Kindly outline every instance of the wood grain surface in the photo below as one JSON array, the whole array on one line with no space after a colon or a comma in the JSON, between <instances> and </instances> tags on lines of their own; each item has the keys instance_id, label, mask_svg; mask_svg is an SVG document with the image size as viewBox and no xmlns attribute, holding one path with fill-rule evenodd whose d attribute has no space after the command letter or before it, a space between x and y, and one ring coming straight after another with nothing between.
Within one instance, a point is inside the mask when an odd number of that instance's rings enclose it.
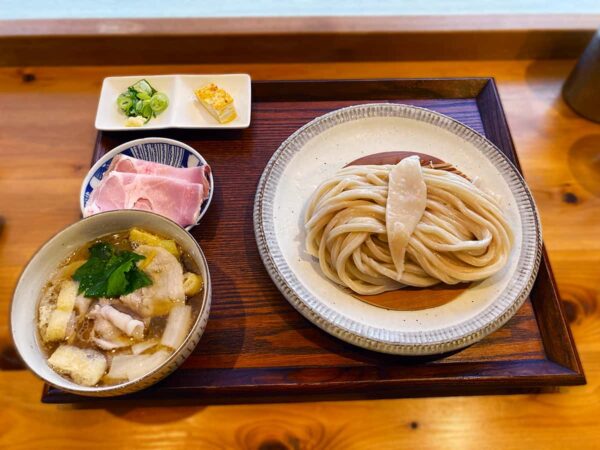
<instances>
[{"instance_id":1,"label":"wood grain surface","mask_svg":"<svg viewBox=\"0 0 600 450\"><path fill-rule=\"evenodd\" d=\"M369 398L423 395L424 391L449 394L468 394L470 389L511 390L517 387L580 384L583 380L569 333L556 333L565 326L556 294L549 287L537 286L536 294L508 325L465 350L432 357L410 358L383 355L355 348L325 333L306 320L291 307L272 282L260 259L254 236L252 214L258 181L269 159L282 142L299 127L322 114L344 107L374 101L399 101L424 107L449 115L482 132L484 127L512 161L515 157L508 130L502 127L504 119L498 99L485 93L495 90L493 80L484 78L454 80L434 79L402 79L373 81L253 82L252 124L248 129L232 131L210 130L166 130L99 133L93 160L97 160L108 151L135 137L161 136L180 140L199 150L211 166L216 182L215 195L209 212L192 232L204 250L211 272L213 294L210 320L201 343L176 373L151 388L134 395L140 399L194 397L207 403L227 403L245 401ZM86 400L52 388L43 395L44 402L69 402ZM546 352L563 355L562 361L576 363L561 365L546 357ZM546 314L532 310L541 303L546 305ZM550 329L554 332L544 334L545 341L541 342L540 330ZM542 271L549 269L543 260ZM546 274L548 284L552 277Z\"/></svg>"},{"instance_id":2,"label":"wood grain surface","mask_svg":"<svg viewBox=\"0 0 600 450\"><path fill-rule=\"evenodd\" d=\"M12 68L0 70L0 213L5 219L0 241L0 310L6 311L0 317L0 399L0 445L7 448L131 448L341 448L398 448L531 449L596 448L600 434L597 419L600 409L599 279L600 243L598 156L600 126L577 117L560 99L560 87L574 62L570 61L419 62L351 64L273 64L167 67L126 67ZM93 123L101 79L116 74L229 72L244 71L259 79L406 77L439 76L495 76L523 169L540 209L546 245L588 379L588 386L560 388L559 392L503 396L475 396L392 400L222 406L122 404L103 407L80 407L44 405L38 401L42 383L27 371L22 371L10 345L7 310L16 278L29 257L48 237L79 217L77 193L88 167L95 138Z\"/></svg>"},{"instance_id":3,"label":"wood grain surface","mask_svg":"<svg viewBox=\"0 0 600 450\"><path fill-rule=\"evenodd\" d=\"M202 33L209 35L232 35L297 33L298 34L321 33L374 32L387 33L413 31L417 32L496 31L561 30L565 31L576 30L592 31L596 29L600 18L599 14L572 13L568 14L518 14L421 15L337 16L238 17L140 18L37 19L13 20L0 20L0 36L8 37L59 36L139 35L148 36L195 35Z\"/></svg>"},{"instance_id":4,"label":"wood grain surface","mask_svg":"<svg viewBox=\"0 0 600 450\"><path fill-rule=\"evenodd\" d=\"M296 62L432 60L477 59L542 59L575 58L582 52L598 26L599 14L511 14L470 15L424 16L282 17L127 19L75 19L0 21L0 66L31 65L125 65L144 64L150 61L156 64L188 64L195 61L207 63L254 62Z\"/></svg>"}]
</instances>

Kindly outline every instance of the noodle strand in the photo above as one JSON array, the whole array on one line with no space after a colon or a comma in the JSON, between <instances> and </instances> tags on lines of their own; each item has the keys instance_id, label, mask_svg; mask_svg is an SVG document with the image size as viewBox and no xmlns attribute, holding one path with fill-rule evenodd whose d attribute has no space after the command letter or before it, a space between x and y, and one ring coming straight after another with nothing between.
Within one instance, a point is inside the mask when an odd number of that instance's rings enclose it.
<instances>
[{"instance_id":1,"label":"noodle strand","mask_svg":"<svg viewBox=\"0 0 600 450\"><path fill-rule=\"evenodd\" d=\"M489 277L503 268L508 259L513 238L510 227L494 195L484 192L468 180L453 172L425 167L421 168L427 191L425 210L408 241L403 272L399 273L393 261L386 229L386 218L389 175L395 165L364 165L346 167L320 185L313 194L306 208L305 220L307 252L317 258L324 274L331 280L360 294L370 295L407 286L426 287L439 283L454 284L479 280Z\"/></svg>"}]
</instances>

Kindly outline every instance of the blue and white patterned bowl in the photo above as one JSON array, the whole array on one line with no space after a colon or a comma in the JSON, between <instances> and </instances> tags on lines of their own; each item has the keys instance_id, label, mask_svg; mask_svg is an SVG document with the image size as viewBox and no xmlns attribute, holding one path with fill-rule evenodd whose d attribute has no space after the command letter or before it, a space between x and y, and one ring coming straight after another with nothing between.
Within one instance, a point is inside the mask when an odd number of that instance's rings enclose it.
<instances>
[{"instance_id":1,"label":"blue and white patterned bowl","mask_svg":"<svg viewBox=\"0 0 600 450\"><path fill-rule=\"evenodd\" d=\"M121 154L143 160L165 164L180 168L201 166L207 164L206 160L194 149L185 143L171 139L156 137L133 140L118 146L107 153L94 164L84 179L80 193L80 209L85 218L85 207L93 190L99 183L116 155ZM185 228L188 230L197 225L206 212L211 202L214 191L212 169L208 176L209 184L209 197L203 202L197 222Z\"/></svg>"}]
</instances>

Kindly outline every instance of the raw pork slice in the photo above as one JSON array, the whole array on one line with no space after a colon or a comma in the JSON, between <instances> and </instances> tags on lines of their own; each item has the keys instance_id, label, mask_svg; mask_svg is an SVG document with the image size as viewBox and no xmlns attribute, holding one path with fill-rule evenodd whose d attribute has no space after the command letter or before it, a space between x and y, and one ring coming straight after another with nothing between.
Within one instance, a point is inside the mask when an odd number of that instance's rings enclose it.
<instances>
[{"instance_id":1,"label":"raw pork slice","mask_svg":"<svg viewBox=\"0 0 600 450\"><path fill-rule=\"evenodd\" d=\"M208 176L210 172L210 167L206 165L184 168L177 167L139 159L138 159L121 154L114 157L108 170L106 173L113 171L128 173L133 173L162 176L183 181L202 184L207 193L209 188Z\"/></svg>"},{"instance_id":2,"label":"raw pork slice","mask_svg":"<svg viewBox=\"0 0 600 450\"><path fill-rule=\"evenodd\" d=\"M85 208L85 217L101 212L120 209L139 209L151 211L167 217L184 227L196 222L200 213L201 206L208 193L201 184L178 180L162 176L111 171L105 175L99 184L92 192Z\"/></svg>"}]
</instances>

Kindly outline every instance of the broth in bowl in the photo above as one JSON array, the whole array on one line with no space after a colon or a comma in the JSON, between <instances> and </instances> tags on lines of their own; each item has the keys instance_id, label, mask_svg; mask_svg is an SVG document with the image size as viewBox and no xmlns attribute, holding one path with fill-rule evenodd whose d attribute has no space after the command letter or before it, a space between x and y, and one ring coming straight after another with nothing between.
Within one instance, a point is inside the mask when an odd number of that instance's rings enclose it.
<instances>
[{"instance_id":1,"label":"broth in bowl","mask_svg":"<svg viewBox=\"0 0 600 450\"><path fill-rule=\"evenodd\" d=\"M176 241L139 228L131 229L101 237L82 246L62 261L43 288L38 302L36 319L39 342L49 365L54 371L82 386L109 386L135 380L161 366L185 341L199 313L204 282L195 263Z\"/></svg>"}]
</instances>

